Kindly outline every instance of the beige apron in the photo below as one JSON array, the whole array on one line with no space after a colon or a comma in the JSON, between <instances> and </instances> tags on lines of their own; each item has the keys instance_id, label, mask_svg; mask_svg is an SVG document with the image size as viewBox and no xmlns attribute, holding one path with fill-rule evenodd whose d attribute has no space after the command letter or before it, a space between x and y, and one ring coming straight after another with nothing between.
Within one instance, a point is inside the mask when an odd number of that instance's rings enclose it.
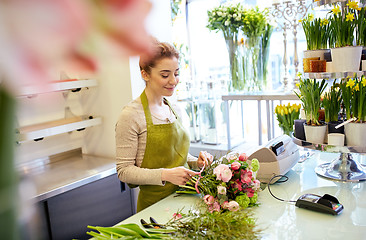
<instances>
[{"instance_id":1,"label":"beige apron","mask_svg":"<svg viewBox=\"0 0 366 240\"><path fill-rule=\"evenodd\" d=\"M177 120L172 123L155 125L153 124L147 98L144 90L140 97L144 110L147 127L147 134L146 147L141 167L142 168L156 169L161 168L172 168L180 166L187 166L187 157L190 143L188 134L186 132L183 127L179 117L166 99L164 99L174 114ZM140 185L140 190L137 205L137 212L138 212L175 192L179 187L168 182L164 186L150 185Z\"/></svg>"}]
</instances>

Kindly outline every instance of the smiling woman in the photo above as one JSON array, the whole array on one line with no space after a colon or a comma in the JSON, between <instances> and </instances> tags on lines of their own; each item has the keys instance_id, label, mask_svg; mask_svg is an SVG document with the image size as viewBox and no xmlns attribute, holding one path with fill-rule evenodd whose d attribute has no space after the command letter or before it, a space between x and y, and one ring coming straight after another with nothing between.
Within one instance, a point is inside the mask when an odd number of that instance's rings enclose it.
<instances>
[{"instance_id":1,"label":"smiling woman","mask_svg":"<svg viewBox=\"0 0 366 240\"><path fill-rule=\"evenodd\" d=\"M116 125L116 141L117 171L120 180L127 183L132 187L140 186L140 190L137 205L137 212L166 197L178 189L178 185L183 185L198 173L188 169L202 167L207 161L208 154L201 152L198 158L189 155L189 137L181 122L180 115L165 97L172 96L175 88L179 81L179 55L177 51L172 45L153 40L153 54L148 56L140 56L140 69L142 78L146 81L146 86L140 97L125 106Z\"/></svg>"}]
</instances>

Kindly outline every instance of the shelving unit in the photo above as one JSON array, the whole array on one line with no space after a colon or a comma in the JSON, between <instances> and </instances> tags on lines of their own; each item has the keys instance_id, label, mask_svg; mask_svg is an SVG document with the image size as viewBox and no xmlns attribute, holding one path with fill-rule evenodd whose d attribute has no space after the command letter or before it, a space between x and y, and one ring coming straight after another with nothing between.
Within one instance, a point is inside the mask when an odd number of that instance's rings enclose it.
<instances>
[{"instance_id":1,"label":"shelving unit","mask_svg":"<svg viewBox=\"0 0 366 240\"><path fill-rule=\"evenodd\" d=\"M69 132L76 130L79 131L84 129L90 127L98 125L102 123L101 117L94 118L91 116L77 116L79 117L67 118L53 121L32 125L19 128L18 140L19 144L21 142L35 140L41 140L45 137L47 137Z\"/></svg>"},{"instance_id":2,"label":"shelving unit","mask_svg":"<svg viewBox=\"0 0 366 240\"><path fill-rule=\"evenodd\" d=\"M356 72L310 72L304 73L304 77L306 78L315 79L334 79L338 78L357 77L361 77L362 75L366 75L366 71L358 71Z\"/></svg>"},{"instance_id":3,"label":"shelving unit","mask_svg":"<svg viewBox=\"0 0 366 240\"><path fill-rule=\"evenodd\" d=\"M316 7L322 6L324 5L331 4L339 2L347 2L347 0L318 0L320 1L313 0L313 6Z\"/></svg>"},{"instance_id":4,"label":"shelving unit","mask_svg":"<svg viewBox=\"0 0 366 240\"><path fill-rule=\"evenodd\" d=\"M20 95L19 93L18 97L24 97L47 93L52 92L65 91L69 90L73 91L77 91L81 89L81 88L85 88L97 86L97 80L95 79L65 79L67 80L53 81L48 83L48 84L24 86L21 90Z\"/></svg>"}]
</instances>

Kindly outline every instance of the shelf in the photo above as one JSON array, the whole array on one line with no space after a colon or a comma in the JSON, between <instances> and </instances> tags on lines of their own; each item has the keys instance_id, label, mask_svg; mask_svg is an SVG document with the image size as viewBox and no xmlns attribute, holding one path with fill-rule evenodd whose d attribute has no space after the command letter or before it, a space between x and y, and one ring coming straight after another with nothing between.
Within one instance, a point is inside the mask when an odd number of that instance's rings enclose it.
<instances>
[{"instance_id":1,"label":"shelf","mask_svg":"<svg viewBox=\"0 0 366 240\"><path fill-rule=\"evenodd\" d=\"M304 77L306 78L315 79L334 79L338 78L355 77L361 77L362 75L366 75L366 71L359 71L355 72L331 72L333 73L327 72L320 72L316 73L310 72L304 73Z\"/></svg>"},{"instance_id":2,"label":"shelf","mask_svg":"<svg viewBox=\"0 0 366 240\"><path fill-rule=\"evenodd\" d=\"M77 90L81 88L92 87L97 85L97 83L96 79L69 79L67 80L53 81L43 85L40 84L36 85L31 85L22 87L21 92L19 95L19 97L31 96L34 95L46 93L53 92L69 90Z\"/></svg>"},{"instance_id":3,"label":"shelf","mask_svg":"<svg viewBox=\"0 0 366 240\"><path fill-rule=\"evenodd\" d=\"M347 0L318 0L320 1L313 0L313 5L314 7L328 5L326 4L331 4L341 2L347 2Z\"/></svg>"},{"instance_id":4,"label":"shelf","mask_svg":"<svg viewBox=\"0 0 366 240\"><path fill-rule=\"evenodd\" d=\"M85 128L95 126L101 124L102 121L100 117L90 119L84 116L83 117L79 116L80 117L76 117L52 121L39 124L32 125L19 128L18 141L19 142L29 141L34 140L41 140L45 137L52 136L77 130L81 130Z\"/></svg>"}]
</instances>

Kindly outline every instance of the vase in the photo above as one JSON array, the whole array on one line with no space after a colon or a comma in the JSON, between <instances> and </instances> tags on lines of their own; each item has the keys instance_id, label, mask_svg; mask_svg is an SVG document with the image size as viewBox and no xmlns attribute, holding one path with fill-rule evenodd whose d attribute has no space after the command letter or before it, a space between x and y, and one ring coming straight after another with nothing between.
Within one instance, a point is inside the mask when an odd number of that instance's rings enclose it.
<instances>
[{"instance_id":1,"label":"vase","mask_svg":"<svg viewBox=\"0 0 366 240\"><path fill-rule=\"evenodd\" d=\"M326 132L327 128L327 125L314 126L310 125L304 124L305 137L307 142L318 144L323 144L324 142Z\"/></svg>"},{"instance_id":2,"label":"vase","mask_svg":"<svg viewBox=\"0 0 366 240\"><path fill-rule=\"evenodd\" d=\"M242 69L245 91L260 91L264 89L267 81L264 81L263 64L261 45L261 37L248 37L244 40L244 44L242 50Z\"/></svg>"},{"instance_id":3,"label":"vase","mask_svg":"<svg viewBox=\"0 0 366 240\"><path fill-rule=\"evenodd\" d=\"M240 54L238 46L238 41L236 35L229 37L225 39L227 47L229 58L229 73L230 79L228 84L228 88L229 92L239 92L243 90L244 88L244 83L243 79L241 75L241 64L240 60L241 60Z\"/></svg>"},{"instance_id":4,"label":"vase","mask_svg":"<svg viewBox=\"0 0 366 240\"><path fill-rule=\"evenodd\" d=\"M215 102L214 101L212 102L205 102L200 104L199 106L200 124L199 122L200 134L200 138L202 143L206 144L210 144L214 145L219 144L219 140L217 128L217 119L216 115L217 111Z\"/></svg>"},{"instance_id":5,"label":"vase","mask_svg":"<svg viewBox=\"0 0 366 240\"><path fill-rule=\"evenodd\" d=\"M333 71L336 72L354 72L359 71L360 62L361 60L362 46L345 46L347 47L332 48L331 51L333 66Z\"/></svg>"},{"instance_id":6,"label":"vase","mask_svg":"<svg viewBox=\"0 0 366 240\"><path fill-rule=\"evenodd\" d=\"M353 146L362 147L366 147L366 123L349 123L345 125L345 130L346 142L347 146Z\"/></svg>"}]
</instances>

